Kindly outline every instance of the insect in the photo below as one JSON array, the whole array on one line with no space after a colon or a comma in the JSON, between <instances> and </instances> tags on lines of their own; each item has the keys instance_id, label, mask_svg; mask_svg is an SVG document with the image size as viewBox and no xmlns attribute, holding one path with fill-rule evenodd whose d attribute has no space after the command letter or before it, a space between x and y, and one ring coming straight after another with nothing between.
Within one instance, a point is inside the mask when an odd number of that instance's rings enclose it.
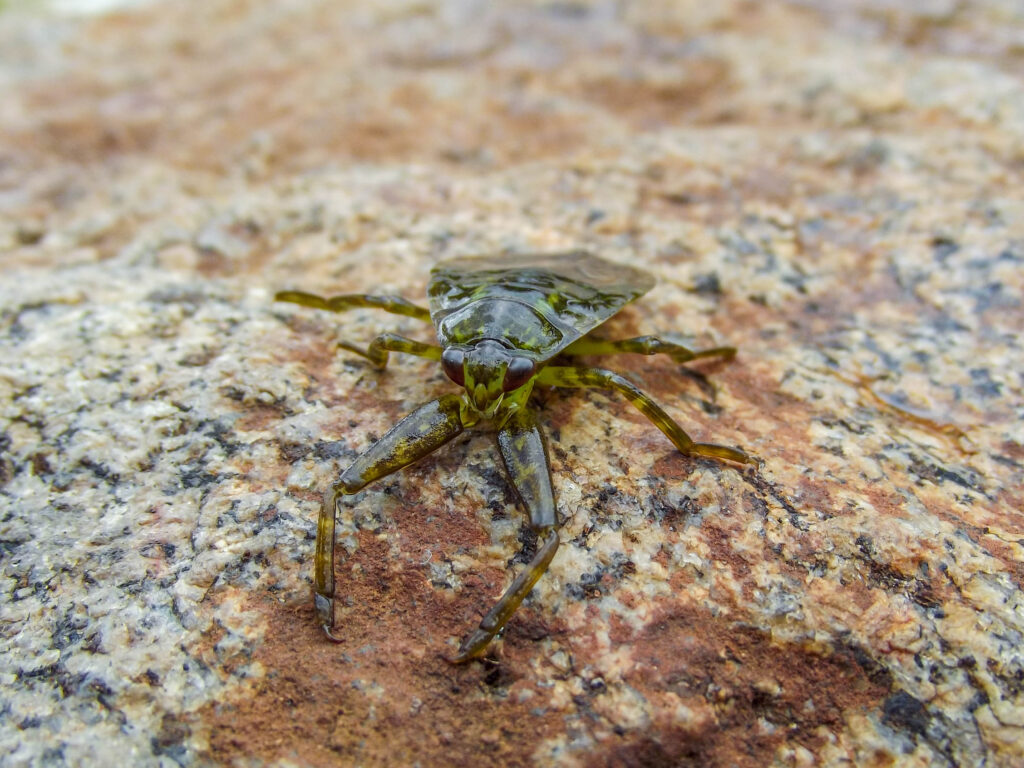
<instances>
[{"instance_id":1,"label":"insect","mask_svg":"<svg viewBox=\"0 0 1024 768\"><path fill-rule=\"evenodd\" d=\"M461 663L481 656L549 566L559 546L558 519L545 438L529 402L534 387L593 388L612 390L624 396L663 432L681 453L747 464L756 461L741 449L695 441L645 393L617 372L575 364L575 357L621 353L664 354L678 362L714 357L732 359L737 349L726 346L695 351L652 335L613 341L592 336L591 332L624 307L653 288L655 278L642 270L608 261L582 251L550 254L454 259L440 262L431 270L428 288L429 310L395 296L341 295L327 298L299 291L278 292L275 299L336 312L367 306L433 323L440 347L390 333L381 334L364 349L344 341L338 345L384 368L392 351L440 361L445 375L463 390L458 394L446 394L421 406L400 421L353 462L326 494L319 517L314 566L314 601L317 618L328 638L334 640L334 575L335 519L339 499L432 453L471 426L495 428L500 456L538 540L537 552L479 624L462 642L452 662Z\"/></svg>"}]
</instances>

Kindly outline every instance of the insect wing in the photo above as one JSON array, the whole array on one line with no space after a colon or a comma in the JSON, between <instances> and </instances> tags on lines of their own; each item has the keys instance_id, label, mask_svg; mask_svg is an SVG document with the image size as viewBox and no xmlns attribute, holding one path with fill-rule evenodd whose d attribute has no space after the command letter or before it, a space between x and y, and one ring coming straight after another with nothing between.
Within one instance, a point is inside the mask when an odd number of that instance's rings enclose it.
<instances>
[{"instance_id":1,"label":"insect wing","mask_svg":"<svg viewBox=\"0 0 1024 768\"><path fill-rule=\"evenodd\" d=\"M465 344L484 337L504 341L540 362L550 359L566 346L587 333L653 287L655 278L642 270L608 261L581 251L565 253L454 259L438 263L432 271L428 290L431 316L442 345Z\"/></svg>"}]
</instances>

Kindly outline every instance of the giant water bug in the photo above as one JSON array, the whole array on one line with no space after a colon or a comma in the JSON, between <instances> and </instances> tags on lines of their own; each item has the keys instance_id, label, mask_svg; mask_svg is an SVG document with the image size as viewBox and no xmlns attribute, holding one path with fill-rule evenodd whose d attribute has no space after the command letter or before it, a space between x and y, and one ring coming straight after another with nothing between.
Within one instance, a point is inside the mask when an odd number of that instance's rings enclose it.
<instances>
[{"instance_id":1,"label":"giant water bug","mask_svg":"<svg viewBox=\"0 0 1024 768\"><path fill-rule=\"evenodd\" d=\"M580 250L566 253L453 259L438 263L429 274L429 310L398 297L357 294L323 297L299 291L278 292L275 299L337 312L366 306L434 323L439 347L390 333L381 334L364 349L344 341L338 345L384 368L392 351L438 360L448 378L463 389L457 394L446 394L421 406L400 421L353 462L325 495L318 523L314 568L314 599L317 618L327 636L334 641L334 584L335 521L339 497L356 493L370 483L422 459L472 426L483 425L496 430L499 453L538 540L536 553L474 630L465 637L452 661L461 662L480 657L551 563L559 545L558 518L545 439L529 399L535 387L594 388L618 391L655 424L682 454L717 458L742 464L756 463L746 452L736 448L696 442L652 399L627 379L612 371L574 364L576 357L622 353L665 354L679 363L714 357L729 359L737 353L734 347L718 347L696 351L652 335L613 341L590 335L601 324L654 286L654 277L639 269L605 260Z\"/></svg>"}]
</instances>

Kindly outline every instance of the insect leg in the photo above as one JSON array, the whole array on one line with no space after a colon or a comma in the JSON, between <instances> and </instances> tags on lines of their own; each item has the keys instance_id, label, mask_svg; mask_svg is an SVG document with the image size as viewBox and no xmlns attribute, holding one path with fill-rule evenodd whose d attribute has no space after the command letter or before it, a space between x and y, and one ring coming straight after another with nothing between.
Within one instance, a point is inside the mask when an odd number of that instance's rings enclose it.
<instances>
[{"instance_id":1,"label":"insect leg","mask_svg":"<svg viewBox=\"0 0 1024 768\"><path fill-rule=\"evenodd\" d=\"M442 351L440 347L420 342L392 333L384 333L375 338L366 350L348 342L339 342L338 347L349 351L369 360L379 368L384 368L387 364L389 357L389 351L404 353L436 360L440 360Z\"/></svg>"},{"instance_id":2,"label":"insect leg","mask_svg":"<svg viewBox=\"0 0 1024 768\"><path fill-rule=\"evenodd\" d=\"M734 358L737 352L735 347L727 346L698 350L692 350L680 344L665 341L655 336L642 336L617 341L585 337L579 339L565 348L561 354L572 355L602 355L624 353L635 353L647 355L666 354L675 361L680 363L702 358L719 357L727 360Z\"/></svg>"},{"instance_id":3,"label":"insect leg","mask_svg":"<svg viewBox=\"0 0 1024 768\"><path fill-rule=\"evenodd\" d=\"M757 464L757 460L739 449L708 443L697 443L663 410L645 393L621 375L607 370L594 368L553 366L544 368L537 376L537 384L548 386L612 389L623 395L664 433L680 452L689 455L697 455L729 460L739 463Z\"/></svg>"},{"instance_id":4,"label":"insect leg","mask_svg":"<svg viewBox=\"0 0 1024 768\"><path fill-rule=\"evenodd\" d=\"M394 472L429 454L461 433L464 428L460 415L461 400L458 395L450 394L424 404L400 421L356 459L342 474L338 482L326 493L319 517L314 562L314 602L319 622L329 638L338 641L331 633L334 626L334 605L335 585L334 580L335 522L337 503L341 496L354 494L371 482Z\"/></svg>"},{"instance_id":5,"label":"insect leg","mask_svg":"<svg viewBox=\"0 0 1024 768\"><path fill-rule=\"evenodd\" d=\"M537 533L539 544L536 554L483 619L478 627L465 638L452 662L462 663L482 655L489 643L508 621L535 584L546 571L559 546L558 523L545 440L538 426L533 412L524 408L514 413L497 434L498 445L509 477L528 513L530 526Z\"/></svg>"},{"instance_id":6,"label":"insect leg","mask_svg":"<svg viewBox=\"0 0 1024 768\"><path fill-rule=\"evenodd\" d=\"M398 296L380 296L361 294L349 294L330 297L324 297L300 291L282 291L275 294L275 300L284 301L335 312L341 312L355 308L377 308L395 314L411 317L425 321L430 321L430 314L428 309L417 306Z\"/></svg>"}]
</instances>

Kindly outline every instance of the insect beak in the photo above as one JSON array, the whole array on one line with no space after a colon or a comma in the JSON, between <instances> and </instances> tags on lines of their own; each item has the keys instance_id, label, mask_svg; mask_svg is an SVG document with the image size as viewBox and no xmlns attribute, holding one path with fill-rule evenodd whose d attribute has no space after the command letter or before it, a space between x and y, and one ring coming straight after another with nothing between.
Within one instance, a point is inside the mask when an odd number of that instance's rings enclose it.
<instances>
[{"instance_id":1,"label":"insect beak","mask_svg":"<svg viewBox=\"0 0 1024 768\"><path fill-rule=\"evenodd\" d=\"M474 406L480 411L485 411L488 401L487 390L483 383L477 383L472 393L472 398Z\"/></svg>"},{"instance_id":2,"label":"insect beak","mask_svg":"<svg viewBox=\"0 0 1024 768\"><path fill-rule=\"evenodd\" d=\"M494 412L503 399L503 392L494 400L491 399L486 386L482 383L477 383L470 394L474 408L486 417L490 417Z\"/></svg>"}]
</instances>

